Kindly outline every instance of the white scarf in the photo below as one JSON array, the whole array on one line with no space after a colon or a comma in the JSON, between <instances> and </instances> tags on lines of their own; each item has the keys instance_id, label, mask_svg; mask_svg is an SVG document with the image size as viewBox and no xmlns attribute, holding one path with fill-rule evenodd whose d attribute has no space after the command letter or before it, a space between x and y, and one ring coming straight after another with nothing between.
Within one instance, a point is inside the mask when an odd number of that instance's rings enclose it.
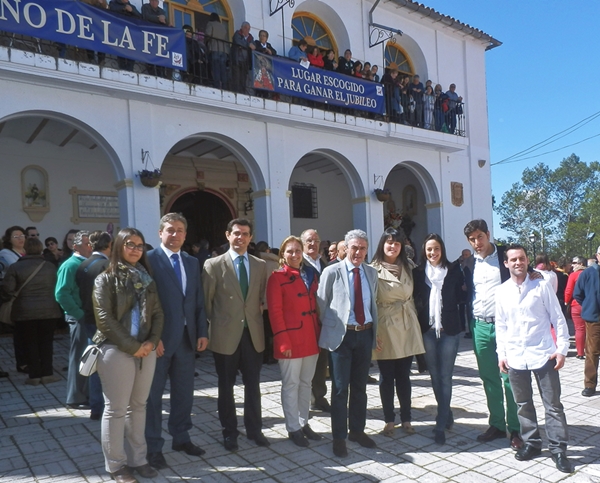
<instances>
[{"instance_id":1,"label":"white scarf","mask_svg":"<svg viewBox=\"0 0 600 483\"><path fill-rule=\"evenodd\" d=\"M447 273L447 268L440 266L442 265L434 266L428 261L426 264L426 276L431 288L429 299L429 325L434 327L436 332L436 337L439 338L442 327L441 319L442 307L442 288L445 277Z\"/></svg>"}]
</instances>

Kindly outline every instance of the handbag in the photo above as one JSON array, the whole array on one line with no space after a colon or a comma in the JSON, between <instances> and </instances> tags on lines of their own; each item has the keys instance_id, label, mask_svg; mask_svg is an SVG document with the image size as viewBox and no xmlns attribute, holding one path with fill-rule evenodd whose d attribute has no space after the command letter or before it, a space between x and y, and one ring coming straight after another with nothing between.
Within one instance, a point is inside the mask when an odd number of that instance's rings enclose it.
<instances>
[{"instance_id":1,"label":"handbag","mask_svg":"<svg viewBox=\"0 0 600 483\"><path fill-rule=\"evenodd\" d=\"M87 347L84 351L79 365L79 373L83 376L88 377L95 373L97 369L97 362L100 350L98 345L92 344Z\"/></svg>"},{"instance_id":2,"label":"handbag","mask_svg":"<svg viewBox=\"0 0 600 483\"><path fill-rule=\"evenodd\" d=\"M22 290L33 278L41 269L45 262L42 262L26 280L16 293L12 297L9 301L4 302L0 307L0 322L4 323L8 325L14 325L11 319L12 305L14 301L19 295Z\"/></svg>"}]
</instances>

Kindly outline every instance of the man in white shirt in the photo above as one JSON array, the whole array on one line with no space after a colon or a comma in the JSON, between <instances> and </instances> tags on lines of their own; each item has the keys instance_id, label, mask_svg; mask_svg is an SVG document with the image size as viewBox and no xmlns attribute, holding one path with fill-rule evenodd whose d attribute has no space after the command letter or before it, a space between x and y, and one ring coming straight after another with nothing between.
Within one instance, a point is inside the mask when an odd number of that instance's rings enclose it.
<instances>
[{"instance_id":1,"label":"man in white shirt","mask_svg":"<svg viewBox=\"0 0 600 483\"><path fill-rule=\"evenodd\" d=\"M542 440L539 432L531 384L531 372L535 376L545 409L546 433L549 440L549 449L558 470L565 473L573 473L573 467L566 456L568 429L563 407L560 401L561 386L558 371L563 367L569 347L569 331L558 300L547 282L539 279L531 280L527 272L528 261L525 249L520 244L507 246L504 255L504 264L510 272L510 278L496 290L496 343L500 370L509 377L515 401L518 407L518 415L524 446L514 455L518 461L527 461L541 454ZM550 332L553 325L556 332L556 344Z\"/></svg>"}]
</instances>

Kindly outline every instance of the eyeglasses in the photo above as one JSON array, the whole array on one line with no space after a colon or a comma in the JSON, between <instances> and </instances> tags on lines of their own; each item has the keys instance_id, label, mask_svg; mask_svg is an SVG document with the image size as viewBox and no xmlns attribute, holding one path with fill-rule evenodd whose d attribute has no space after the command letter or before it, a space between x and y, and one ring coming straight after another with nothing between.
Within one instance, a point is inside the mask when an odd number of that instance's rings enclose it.
<instances>
[{"instance_id":1,"label":"eyeglasses","mask_svg":"<svg viewBox=\"0 0 600 483\"><path fill-rule=\"evenodd\" d=\"M26 238L25 235L12 235L11 238L14 239L22 239Z\"/></svg>"},{"instance_id":2,"label":"eyeglasses","mask_svg":"<svg viewBox=\"0 0 600 483\"><path fill-rule=\"evenodd\" d=\"M137 245L132 242L128 242L124 245L126 249L131 250L131 251L136 250L140 252L143 252L145 248L145 245L143 244Z\"/></svg>"}]
</instances>

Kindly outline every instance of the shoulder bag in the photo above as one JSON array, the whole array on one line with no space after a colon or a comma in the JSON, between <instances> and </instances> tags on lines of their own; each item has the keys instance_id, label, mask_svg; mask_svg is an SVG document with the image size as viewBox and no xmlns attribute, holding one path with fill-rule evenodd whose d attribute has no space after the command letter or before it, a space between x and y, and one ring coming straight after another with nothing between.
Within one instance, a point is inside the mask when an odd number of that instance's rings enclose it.
<instances>
[{"instance_id":1,"label":"shoulder bag","mask_svg":"<svg viewBox=\"0 0 600 483\"><path fill-rule=\"evenodd\" d=\"M41 269L45 262L44 261L37 267L31 275L27 278L23 284L19 289L12 297L9 301L4 302L0 307L0 322L4 323L8 325L14 325L11 319L12 305L14 301L19 295L22 290L33 278Z\"/></svg>"}]
</instances>

